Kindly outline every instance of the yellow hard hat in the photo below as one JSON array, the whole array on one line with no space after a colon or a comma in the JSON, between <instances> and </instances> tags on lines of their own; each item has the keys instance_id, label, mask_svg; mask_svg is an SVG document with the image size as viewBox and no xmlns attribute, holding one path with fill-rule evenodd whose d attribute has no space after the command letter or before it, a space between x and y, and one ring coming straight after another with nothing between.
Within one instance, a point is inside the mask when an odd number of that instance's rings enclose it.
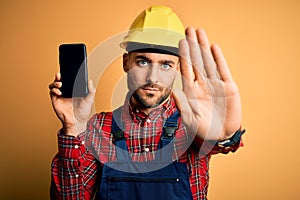
<instances>
[{"instance_id":1,"label":"yellow hard hat","mask_svg":"<svg viewBox=\"0 0 300 200\"><path fill-rule=\"evenodd\" d=\"M157 49L162 49L169 50L177 52L178 48L178 44L181 39L185 38L185 29L182 23L177 14L173 12L171 8L163 6L152 6L144 11L135 19L130 28L127 34L120 45L124 50L131 51L137 49L144 49L148 48Z\"/></svg>"}]
</instances>

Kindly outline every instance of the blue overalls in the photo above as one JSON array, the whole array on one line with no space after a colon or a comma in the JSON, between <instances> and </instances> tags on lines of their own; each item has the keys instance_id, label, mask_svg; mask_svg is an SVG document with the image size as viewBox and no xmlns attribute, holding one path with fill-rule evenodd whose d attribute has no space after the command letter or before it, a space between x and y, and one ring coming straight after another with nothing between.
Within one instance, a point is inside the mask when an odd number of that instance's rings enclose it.
<instances>
[{"instance_id":1,"label":"blue overalls","mask_svg":"<svg viewBox=\"0 0 300 200\"><path fill-rule=\"evenodd\" d=\"M186 164L175 161L172 161L173 145L173 139L175 131L178 126L178 122L179 112L177 111L165 121L159 146L159 150L156 151L155 160L146 162L133 162L129 154L123 131L119 128L121 123L121 109L119 108L113 112L112 129L112 135L113 133L116 147L116 153L117 161L104 164L102 174L102 178L96 199L103 200L191 200L192 198L189 181L189 175Z\"/></svg>"}]
</instances>

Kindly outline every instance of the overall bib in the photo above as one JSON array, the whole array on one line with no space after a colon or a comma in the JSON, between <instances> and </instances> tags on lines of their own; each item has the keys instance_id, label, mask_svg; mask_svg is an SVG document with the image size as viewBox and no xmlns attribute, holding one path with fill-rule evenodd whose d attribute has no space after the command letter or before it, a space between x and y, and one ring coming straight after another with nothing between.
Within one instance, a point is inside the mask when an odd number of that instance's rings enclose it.
<instances>
[{"instance_id":1,"label":"overall bib","mask_svg":"<svg viewBox=\"0 0 300 200\"><path fill-rule=\"evenodd\" d=\"M112 135L113 133L116 147L116 153L117 161L104 164L102 174L102 178L96 199L103 200L192 200L192 196L189 181L189 175L187 167L185 163L181 163L176 161L172 161L174 131L178 128L178 122L179 112L177 111L170 117L165 122L159 145L159 150L156 151L155 159L153 161L143 162L133 162L129 154L123 131L118 127L121 123L121 109L116 109L113 114L112 125Z\"/></svg>"}]
</instances>

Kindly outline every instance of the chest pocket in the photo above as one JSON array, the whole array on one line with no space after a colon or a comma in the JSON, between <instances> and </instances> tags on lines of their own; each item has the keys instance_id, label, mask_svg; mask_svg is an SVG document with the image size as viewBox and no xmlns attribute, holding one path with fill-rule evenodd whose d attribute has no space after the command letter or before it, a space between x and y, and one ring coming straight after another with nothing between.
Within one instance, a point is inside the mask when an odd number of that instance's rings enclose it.
<instances>
[{"instance_id":1,"label":"chest pocket","mask_svg":"<svg viewBox=\"0 0 300 200\"><path fill-rule=\"evenodd\" d=\"M117 161L104 164L102 173L102 177L97 199L102 200L191 200L192 196L189 183L189 174L185 163L183 163L172 161L174 131L178 128L178 119L179 115L178 111L176 112L166 120L160 141L159 148L156 152L155 160L146 162L133 162L129 154L124 135L121 129L121 109L117 109L113 114L112 129L114 136L116 148Z\"/></svg>"}]
</instances>

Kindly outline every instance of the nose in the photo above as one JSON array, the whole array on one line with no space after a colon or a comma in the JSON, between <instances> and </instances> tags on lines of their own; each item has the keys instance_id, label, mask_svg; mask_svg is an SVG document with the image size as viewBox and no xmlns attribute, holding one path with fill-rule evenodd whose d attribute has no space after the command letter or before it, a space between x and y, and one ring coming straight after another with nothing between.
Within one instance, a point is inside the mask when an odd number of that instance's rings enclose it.
<instances>
[{"instance_id":1,"label":"nose","mask_svg":"<svg viewBox=\"0 0 300 200\"><path fill-rule=\"evenodd\" d=\"M158 83L159 72L158 67L153 64L152 65L152 66L148 68L147 79L147 83Z\"/></svg>"}]
</instances>

